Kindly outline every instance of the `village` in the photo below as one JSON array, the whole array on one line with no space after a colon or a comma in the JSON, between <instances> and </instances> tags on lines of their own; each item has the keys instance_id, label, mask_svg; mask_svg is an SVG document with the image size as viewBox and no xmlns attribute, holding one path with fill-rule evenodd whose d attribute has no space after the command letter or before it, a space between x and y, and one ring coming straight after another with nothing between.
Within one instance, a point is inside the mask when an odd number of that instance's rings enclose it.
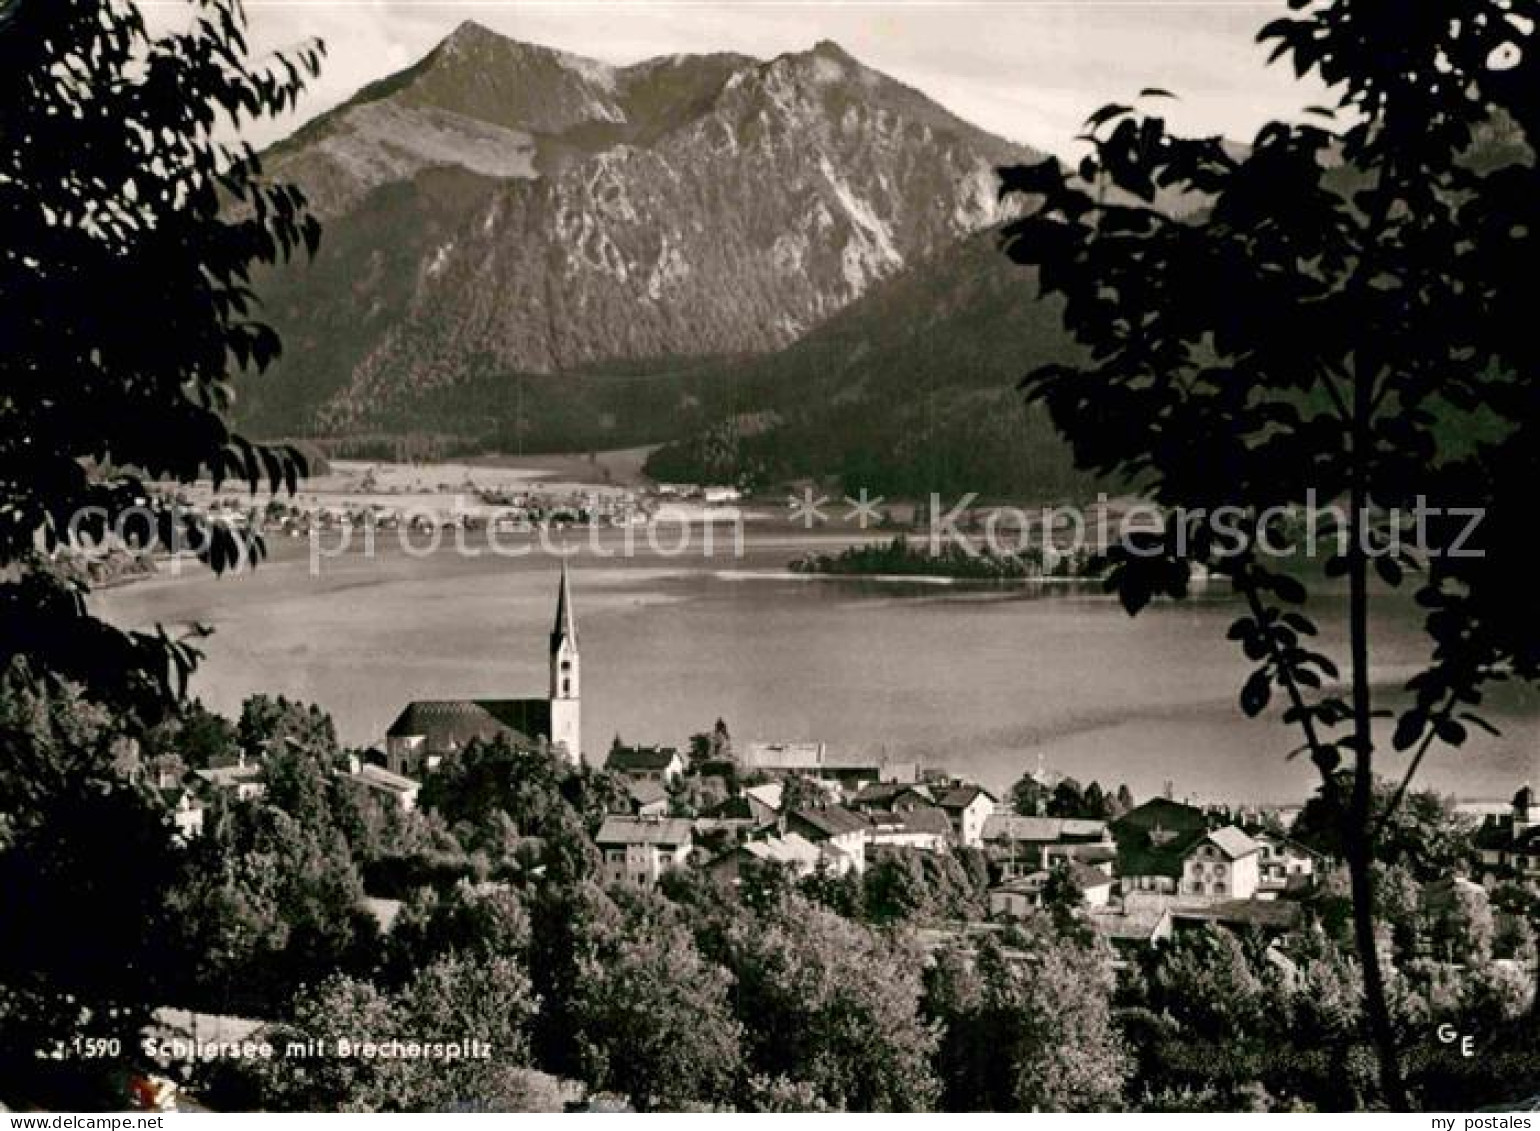
<instances>
[{"instance_id":1,"label":"village","mask_svg":"<svg viewBox=\"0 0 1540 1131\"><path fill-rule=\"evenodd\" d=\"M966 859L983 897L978 920L937 925L926 935L931 945L1030 918L1054 904L1072 909L1121 962L1182 932L1218 928L1266 939L1271 960L1287 970L1290 938L1320 915L1318 905L1342 862L1297 832L1303 818L1299 807L1236 806L1176 799L1173 788L1137 803L1125 786L1113 793L1038 764L1005 797L937 766L838 753L815 741L735 743L721 720L685 748L613 741L600 762L612 797L592 834L603 884L630 889L654 889L671 873L694 872L733 888L753 869L776 869L795 882L815 876L858 879L875 867ZM570 575L562 565L549 647L550 681L546 696L513 699L430 700L407 703L378 745L338 756L334 775L387 810L410 814L420 807L425 782L475 746L500 742L533 751L574 769L583 765L581 658ZM1417 910L1428 937L1445 937L1463 921L1491 917L1490 893L1501 884L1532 888L1540 879L1540 801L1526 782L1506 807L1483 806L1478 819L1449 805L1449 818L1468 834L1461 869L1423 881ZM189 770L176 758L153 770L183 840L199 836L209 806L261 798L266 774L262 760L239 756L232 762ZM370 901L388 927L400 902L376 897ZM1498 907L1497 935L1516 928Z\"/></svg>"}]
</instances>

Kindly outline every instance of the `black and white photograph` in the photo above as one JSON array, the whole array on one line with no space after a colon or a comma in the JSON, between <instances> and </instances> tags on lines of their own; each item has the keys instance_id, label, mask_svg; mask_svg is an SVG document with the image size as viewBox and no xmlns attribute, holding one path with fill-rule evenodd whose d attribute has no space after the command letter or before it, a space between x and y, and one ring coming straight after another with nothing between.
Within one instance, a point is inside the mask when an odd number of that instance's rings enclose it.
<instances>
[{"instance_id":1,"label":"black and white photograph","mask_svg":"<svg viewBox=\"0 0 1540 1131\"><path fill-rule=\"evenodd\" d=\"M6 1128L159 1128L172 1113L674 1113L1405 1114L1426 1131L1530 1130L1540 1105L1540 554L1525 506L1540 484L1540 0L0 0L0 1117Z\"/></svg>"}]
</instances>

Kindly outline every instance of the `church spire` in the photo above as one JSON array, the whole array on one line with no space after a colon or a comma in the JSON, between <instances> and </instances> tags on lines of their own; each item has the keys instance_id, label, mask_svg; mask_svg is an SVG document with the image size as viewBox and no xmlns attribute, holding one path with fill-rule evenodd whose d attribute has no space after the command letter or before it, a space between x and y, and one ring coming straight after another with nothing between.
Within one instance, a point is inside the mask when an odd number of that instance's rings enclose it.
<instances>
[{"instance_id":1,"label":"church spire","mask_svg":"<svg viewBox=\"0 0 1540 1131\"><path fill-rule=\"evenodd\" d=\"M580 705L581 665L568 568L564 560L561 571L555 620L550 639L550 738L554 746L563 749L566 757L574 765L581 761L581 710Z\"/></svg>"},{"instance_id":2,"label":"church spire","mask_svg":"<svg viewBox=\"0 0 1540 1131\"><path fill-rule=\"evenodd\" d=\"M553 629L551 635L551 650L554 654L565 641L574 649L577 645L577 633L573 611L568 568L564 559L561 568L558 601Z\"/></svg>"}]
</instances>

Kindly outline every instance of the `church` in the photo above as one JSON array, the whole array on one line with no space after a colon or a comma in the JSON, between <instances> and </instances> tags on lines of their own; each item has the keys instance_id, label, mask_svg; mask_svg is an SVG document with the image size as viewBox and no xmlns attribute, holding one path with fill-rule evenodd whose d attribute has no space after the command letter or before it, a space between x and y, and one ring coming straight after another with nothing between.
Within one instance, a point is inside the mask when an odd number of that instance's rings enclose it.
<instances>
[{"instance_id":1,"label":"church","mask_svg":"<svg viewBox=\"0 0 1540 1131\"><path fill-rule=\"evenodd\" d=\"M394 773L417 778L434 769L442 758L476 740L488 741L501 737L529 745L548 744L573 766L581 763L580 657L568 569L564 561L560 575L555 620L549 642L549 694L545 698L424 700L409 702L386 733L386 767Z\"/></svg>"}]
</instances>

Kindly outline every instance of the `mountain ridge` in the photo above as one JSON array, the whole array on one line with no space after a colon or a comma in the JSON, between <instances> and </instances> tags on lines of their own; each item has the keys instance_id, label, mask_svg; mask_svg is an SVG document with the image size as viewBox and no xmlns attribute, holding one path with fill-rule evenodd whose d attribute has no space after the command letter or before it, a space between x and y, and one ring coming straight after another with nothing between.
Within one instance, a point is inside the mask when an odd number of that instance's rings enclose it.
<instances>
[{"instance_id":1,"label":"mountain ridge","mask_svg":"<svg viewBox=\"0 0 1540 1131\"><path fill-rule=\"evenodd\" d=\"M1003 219L993 169L1038 154L972 126L916 90L866 66L830 40L764 61L730 53L664 56L619 66L508 39L468 20L414 65L364 88L269 150L269 170L306 188L327 226L312 280L295 271L271 273L258 287L288 348L272 380L242 390L245 421L268 433L350 433L410 418L413 404L463 385L681 359L766 354L789 345L884 279Z\"/></svg>"}]
</instances>

